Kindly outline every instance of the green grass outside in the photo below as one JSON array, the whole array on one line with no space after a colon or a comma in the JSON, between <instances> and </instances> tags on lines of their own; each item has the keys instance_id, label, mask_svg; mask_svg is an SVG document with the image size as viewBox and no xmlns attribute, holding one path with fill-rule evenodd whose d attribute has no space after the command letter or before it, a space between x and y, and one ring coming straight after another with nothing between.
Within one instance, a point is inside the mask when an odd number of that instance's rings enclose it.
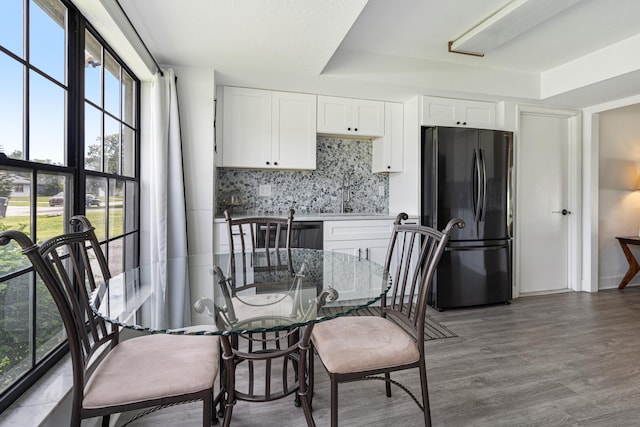
<instances>
[{"instance_id":1,"label":"green grass outside","mask_svg":"<svg viewBox=\"0 0 640 427\"><path fill-rule=\"evenodd\" d=\"M51 215L43 214L38 216L38 241L41 242L47 239L63 233L63 225L64 219L62 215ZM89 209L86 214L87 218L96 229L96 233L99 240L104 240L106 236L104 235L105 225L105 211L103 207L99 209ZM29 216L11 216L0 219L0 229L16 229L28 233L30 220ZM116 236L123 233L123 208L112 208L110 211L110 232L111 236Z\"/></svg>"},{"instance_id":2,"label":"green grass outside","mask_svg":"<svg viewBox=\"0 0 640 427\"><path fill-rule=\"evenodd\" d=\"M10 197L9 201L10 205L15 206L23 206L25 207L30 205L30 196L23 196L21 197ZM36 202L36 206L49 206L48 200L53 196L38 196ZM122 197L116 196L111 196L110 199L112 204L122 204ZM105 203L104 198L99 197L101 205Z\"/></svg>"}]
</instances>

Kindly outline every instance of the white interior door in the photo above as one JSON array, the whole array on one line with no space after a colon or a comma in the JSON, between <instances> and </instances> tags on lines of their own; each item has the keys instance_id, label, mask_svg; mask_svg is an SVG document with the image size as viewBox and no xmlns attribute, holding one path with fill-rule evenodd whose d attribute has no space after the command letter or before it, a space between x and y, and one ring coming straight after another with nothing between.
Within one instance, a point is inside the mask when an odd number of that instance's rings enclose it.
<instances>
[{"instance_id":1,"label":"white interior door","mask_svg":"<svg viewBox=\"0 0 640 427\"><path fill-rule=\"evenodd\" d=\"M520 293L549 292L571 288L571 273L573 259L571 255L570 237L571 223L576 215L575 198L571 196L570 175L574 169L572 155L570 148L572 139L572 117L522 112L520 114L517 170L516 213L517 275L516 279L520 286Z\"/></svg>"}]
</instances>

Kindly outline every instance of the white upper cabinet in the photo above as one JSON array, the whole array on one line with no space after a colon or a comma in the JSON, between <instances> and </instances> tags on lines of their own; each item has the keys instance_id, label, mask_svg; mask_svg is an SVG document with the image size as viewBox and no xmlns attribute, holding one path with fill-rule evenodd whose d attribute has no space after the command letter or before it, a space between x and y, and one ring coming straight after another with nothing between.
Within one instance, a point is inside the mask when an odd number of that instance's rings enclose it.
<instances>
[{"instance_id":1,"label":"white upper cabinet","mask_svg":"<svg viewBox=\"0 0 640 427\"><path fill-rule=\"evenodd\" d=\"M230 87L224 87L222 103L223 112L222 123L222 141L217 144L222 158L219 166L232 167L264 167L266 159L270 159L271 133L271 91Z\"/></svg>"},{"instance_id":2,"label":"white upper cabinet","mask_svg":"<svg viewBox=\"0 0 640 427\"><path fill-rule=\"evenodd\" d=\"M317 132L322 134L355 136L372 137L381 137L385 135L384 102L346 98L323 96L317 96Z\"/></svg>"},{"instance_id":3,"label":"white upper cabinet","mask_svg":"<svg viewBox=\"0 0 640 427\"><path fill-rule=\"evenodd\" d=\"M282 92L272 92L272 120L271 157L274 168L285 169L316 169L316 95Z\"/></svg>"},{"instance_id":4,"label":"white upper cabinet","mask_svg":"<svg viewBox=\"0 0 640 427\"><path fill-rule=\"evenodd\" d=\"M424 96L422 102L421 125L461 126L474 128L495 129L496 125L496 107L494 102L488 102L441 98Z\"/></svg>"},{"instance_id":5,"label":"white upper cabinet","mask_svg":"<svg viewBox=\"0 0 640 427\"><path fill-rule=\"evenodd\" d=\"M372 141L372 173L379 173L402 172L403 168L404 132L404 123L403 104L399 103L385 103L385 133L384 137Z\"/></svg>"},{"instance_id":6,"label":"white upper cabinet","mask_svg":"<svg viewBox=\"0 0 640 427\"><path fill-rule=\"evenodd\" d=\"M218 166L227 167L262 169L316 169L316 95L292 93L233 87L224 87L222 93L222 124L221 141L217 141Z\"/></svg>"}]
</instances>

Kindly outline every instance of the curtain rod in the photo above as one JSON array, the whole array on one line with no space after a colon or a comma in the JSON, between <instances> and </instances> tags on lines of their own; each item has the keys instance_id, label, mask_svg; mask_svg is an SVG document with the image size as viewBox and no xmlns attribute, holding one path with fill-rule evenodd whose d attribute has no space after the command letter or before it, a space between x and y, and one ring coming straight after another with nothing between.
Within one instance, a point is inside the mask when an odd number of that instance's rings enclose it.
<instances>
[{"instance_id":1,"label":"curtain rod","mask_svg":"<svg viewBox=\"0 0 640 427\"><path fill-rule=\"evenodd\" d=\"M146 44L139 34L129 17L121 5L119 0L115 0L115 2L124 16L138 39L141 43L144 48L155 65L157 69L161 76L165 76L160 66L148 48Z\"/></svg>"}]
</instances>

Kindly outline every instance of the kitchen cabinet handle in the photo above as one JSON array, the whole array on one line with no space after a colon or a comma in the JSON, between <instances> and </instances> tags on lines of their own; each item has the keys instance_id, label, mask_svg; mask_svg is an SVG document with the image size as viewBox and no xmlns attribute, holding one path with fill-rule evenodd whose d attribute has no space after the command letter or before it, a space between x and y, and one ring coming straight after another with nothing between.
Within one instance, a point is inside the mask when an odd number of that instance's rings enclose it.
<instances>
[{"instance_id":1,"label":"kitchen cabinet handle","mask_svg":"<svg viewBox=\"0 0 640 427\"><path fill-rule=\"evenodd\" d=\"M369 248L366 248L365 251L365 259L368 260L369 260Z\"/></svg>"},{"instance_id":2,"label":"kitchen cabinet handle","mask_svg":"<svg viewBox=\"0 0 640 427\"><path fill-rule=\"evenodd\" d=\"M361 248L358 248L358 259L360 262L361 258Z\"/></svg>"}]
</instances>

